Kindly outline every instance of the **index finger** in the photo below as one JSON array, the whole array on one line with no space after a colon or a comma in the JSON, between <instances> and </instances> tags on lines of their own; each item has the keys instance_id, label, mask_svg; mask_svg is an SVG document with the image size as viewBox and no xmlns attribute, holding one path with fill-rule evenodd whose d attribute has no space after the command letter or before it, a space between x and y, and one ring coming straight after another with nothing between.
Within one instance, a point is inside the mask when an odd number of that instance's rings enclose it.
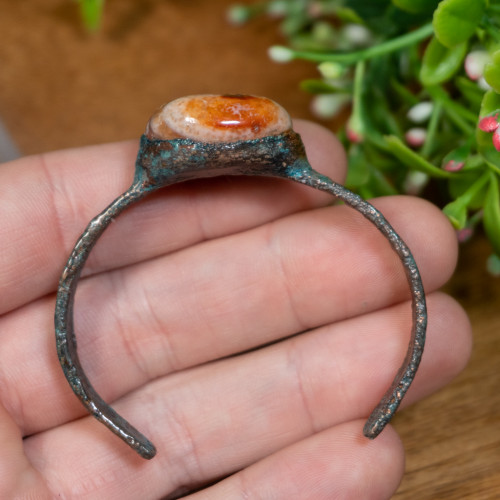
<instances>
[{"instance_id":1,"label":"index finger","mask_svg":"<svg viewBox=\"0 0 500 500\"><path fill-rule=\"evenodd\" d=\"M89 221L117 196L128 188L132 181L137 141L62 151L22 159L4 164L0 169L0 240L3 244L0 266L0 315L57 289L58 278L74 243ZM197 242L250 228L299 210L325 205L331 200L330 196L287 181L259 178L217 178L173 186L156 194L130 210L108 229L89 259L85 273L90 274L131 264L188 246ZM315 169L339 181L344 178L346 167L345 155L340 144L330 132L315 124L299 121L295 129L302 135L310 162Z\"/></svg>"}]
</instances>

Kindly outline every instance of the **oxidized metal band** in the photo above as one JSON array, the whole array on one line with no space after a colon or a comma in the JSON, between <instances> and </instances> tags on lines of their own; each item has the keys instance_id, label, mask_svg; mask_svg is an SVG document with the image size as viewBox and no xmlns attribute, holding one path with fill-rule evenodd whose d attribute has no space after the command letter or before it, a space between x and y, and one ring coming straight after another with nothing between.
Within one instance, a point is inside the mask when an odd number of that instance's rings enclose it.
<instances>
[{"instance_id":1,"label":"oxidized metal band","mask_svg":"<svg viewBox=\"0 0 500 500\"><path fill-rule=\"evenodd\" d=\"M414 378L423 352L427 320L427 315L424 291L417 266L408 247L379 211L369 203L339 184L313 170L308 161L300 136L292 130L288 115L279 105L267 99L245 96L195 96L174 101L160 110L149 122L146 134L142 136L136 164L135 177L131 187L91 221L75 245L60 279L55 312L55 326L58 357L70 386L89 412L144 458L151 459L156 453L156 449L148 439L113 410L96 392L85 374L79 361L73 324L73 309L75 292L82 269L93 247L111 221L129 206L162 187L193 179L223 175L263 176L285 178L327 192L362 214L385 236L403 264L411 292L413 323L410 342L406 356L391 385L364 425L364 435L374 439L392 418Z\"/></svg>"}]
</instances>

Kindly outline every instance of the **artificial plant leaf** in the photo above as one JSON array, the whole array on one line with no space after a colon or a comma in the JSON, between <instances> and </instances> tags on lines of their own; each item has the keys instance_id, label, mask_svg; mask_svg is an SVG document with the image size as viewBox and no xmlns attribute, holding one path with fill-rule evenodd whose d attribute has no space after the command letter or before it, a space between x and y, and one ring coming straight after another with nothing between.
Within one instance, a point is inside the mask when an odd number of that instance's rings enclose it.
<instances>
[{"instance_id":1,"label":"artificial plant leaf","mask_svg":"<svg viewBox=\"0 0 500 500\"><path fill-rule=\"evenodd\" d=\"M488 178L481 170L477 169L472 171L462 173L462 175L451 179L448 185L449 192L452 198L457 200L460 199L460 203L471 210L477 210L483 207L484 199L488 184Z\"/></svg>"},{"instance_id":2,"label":"artificial plant leaf","mask_svg":"<svg viewBox=\"0 0 500 500\"><path fill-rule=\"evenodd\" d=\"M379 169L372 167L371 170L371 175L369 183L370 188L374 191L375 196L390 196L397 195L398 193L397 189L393 186Z\"/></svg>"},{"instance_id":3,"label":"artificial plant leaf","mask_svg":"<svg viewBox=\"0 0 500 500\"><path fill-rule=\"evenodd\" d=\"M492 54L492 61L486 64L484 68L484 77L487 83L498 93L500 93L500 49Z\"/></svg>"},{"instance_id":4,"label":"artificial plant leaf","mask_svg":"<svg viewBox=\"0 0 500 500\"><path fill-rule=\"evenodd\" d=\"M388 150L405 165L412 170L417 170L425 173L432 177L443 178L449 178L454 175L435 166L405 145L397 136L392 135L388 135L383 137Z\"/></svg>"},{"instance_id":5,"label":"artificial plant leaf","mask_svg":"<svg viewBox=\"0 0 500 500\"><path fill-rule=\"evenodd\" d=\"M90 32L94 32L99 30L102 18L104 4L104 0L78 0L79 2L81 18L86 29Z\"/></svg>"},{"instance_id":6,"label":"artificial plant leaf","mask_svg":"<svg viewBox=\"0 0 500 500\"><path fill-rule=\"evenodd\" d=\"M484 13L485 7L485 0L442 0L433 14L433 25L436 36L443 45L449 48L452 48L467 41L474 33L478 27Z\"/></svg>"},{"instance_id":7,"label":"artificial plant leaf","mask_svg":"<svg viewBox=\"0 0 500 500\"><path fill-rule=\"evenodd\" d=\"M454 79L454 83L461 93L465 98L470 103L472 107L479 109L484 95L484 90L480 88L477 82L471 80L462 76L460 76Z\"/></svg>"},{"instance_id":8,"label":"artificial plant leaf","mask_svg":"<svg viewBox=\"0 0 500 500\"><path fill-rule=\"evenodd\" d=\"M483 213L483 226L496 254L500 256L500 204L499 185L497 177L492 171L490 174L490 180L487 193L485 199Z\"/></svg>"},{"instance_id":9,"label":"artificial plant leaf","mask_svg":"<svg viewBox=\"0 0 500 500\"><path fill-rule=\"evenodd\" d=\"M363 20L353 9L345 7L336 7L336 15L341 21L349 23L359 24L363 24L364 22Z\"/></svg>"},{"instance_id":10,"label":"artificial plant leaf","mask_svg":"<svg viewBox=\"0 0 500 500\"><path fill-rule=\"evenodd\" d=\"M496 254L491 254L487 260L487 269L490 274L496 277L500 276L500 257Z\"/></svg>"},{"instance_id":11,"label":"artificial plant leaf","mask_svg":"<svg viewBox=\"0 0 500 500\"><path fill-rule=\"evenodd\" d=\"M450 152L446 154L441 163L443 169L450 171L458 171L463 169L471 150L472 140L468 140L466 143L459 147L450 151Z\"/></svg>"},{"instance_id":12,"label":"artificial plant leaf","mask_svg":"<svg viewBox=\"0 0 500 500\"><path fill-rule=\"evenodd\" d=\"M345 183L349 188L355 189L368 183L370 176L370 170L367 162L359 145L353 144L351 148L349 148L348 159L348 166L347 177Z\"/></svg>"},{"instance_id":13,"label":"artificial plant leaf","mask_svg":"<svg viewBox=\"0 0 500 500\"><path fill-rule=\"evenodd\" d=\"M307 79L300 82L300 88L303 90L312 94L320 94L343 93L347 93L346 88L341 86L330 83L323 80L315 79Z\"/></svg>"},{"instance_id":14,"label":"artificial plant leaf","mask_svg":"<svg viewBox=\"0 0 500 500\"><path fill-rule=\"evenodd\" d=\"M464 167L464 171L467 171L479 168L483 166L484 166L484 160L481 155L477 154L470 154L467 159Z\"/></svg>"},{"instance_id":15,"label":"artificial plant leaf","mask_svg":"<svg viewBox=\"0 0 500 500\"><path fill-rule=\"evenodd\" d=\"M447 216L454 228L458 230L462 229L466 226L467 218L467 208L460 200L456 200L446 205L443 209L443 213Z\"/></svg>"},{"instance_id":16,"label":"artificial plant leaf","mask_svg":"<svg viewBox=\"0 0 500 500\"><path fill-rule=\"evenodd\" d=\"M486 116L496 112L496 111L500 110L500 95L492 90L488 90L484 95L481 105L479 117L482 118Z\"/></svg>"},{"instance_id":17,"label":"artificial plant leaf","mask_svg":"<svg viewBox=\"0 0 500 500\"><path fill-rule=\"evenodd\" d=\"M368 2L365 0L346 0L344 3L345 6L355 11L361 18L365 19L382 17L390 4L390 0L372 0Z\"/></svg>"},{"instance_id":18,"label":"artificial plant leaf","mask_svg":"<svg viewBox=\"0 0 500 500\"><path fill-rule=\"evenodd\" d=\"M391 0L394 5L402 10L412 13L432 12L438 4L440 0Z\"/></svg>"},{"instance_id":19,"label":"artificial plant leaf","mask_svg":"<svg viewBox=\"0 0 500 500\"><path fill-rule=\"evenodd\" d=\"M415 19L417 15L393 8L391 0L343 0L341 3L355 11L363 20L364 24L380 36L386 38L390 38L409 31L410 27L418 26L422 21L419 19Z\"/></svg>"},{"instance_id":20,"label":"artificial plant leaf","mask_svg":"<svg viewBox=\"0 0 500 500\"><path fill-rule=\"evenodd\" d=\"M467 48L467 43L465 42L452 48L448 48L441 44L436 37L433 37L430 42L425 51L420 72L420 79L423 85L428 86L436 85L450 79L459 69L466 54Z\"/></svg>"}]
</instances>

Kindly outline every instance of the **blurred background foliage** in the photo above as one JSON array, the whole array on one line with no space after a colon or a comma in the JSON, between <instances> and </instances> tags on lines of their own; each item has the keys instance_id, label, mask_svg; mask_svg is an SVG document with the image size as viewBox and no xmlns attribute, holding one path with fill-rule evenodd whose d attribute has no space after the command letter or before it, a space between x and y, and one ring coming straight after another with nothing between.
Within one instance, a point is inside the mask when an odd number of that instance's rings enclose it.
<instances>
[{"instance_id":1,"label":"blurred background foliage","mask_svg":"<svg viewBox=\"0 0 500 500\"><path fill-rule=\"evenodd\" d=\"M320 120L341 116L342 125L339 135L347 150L349 167L346 185L366 198L402 193L423 196L440 205L454 226L461 241L467 241L481 225L493 248L487 263L490 272L500 276L500 198L499 191L500 155L500 0L301 0L265 0L233 5L227 14L229 22L236 25L251 22L253 17L266 15L276 19L287 45L269 47L269 56L279 64L298 59L309 61L317 66L318 77L300 82L301 89L311 94L311 109ZM82 22L89 33L99 31L104 10L104 0L74 0L79 6Z\"/></svg>"}]
</instances>

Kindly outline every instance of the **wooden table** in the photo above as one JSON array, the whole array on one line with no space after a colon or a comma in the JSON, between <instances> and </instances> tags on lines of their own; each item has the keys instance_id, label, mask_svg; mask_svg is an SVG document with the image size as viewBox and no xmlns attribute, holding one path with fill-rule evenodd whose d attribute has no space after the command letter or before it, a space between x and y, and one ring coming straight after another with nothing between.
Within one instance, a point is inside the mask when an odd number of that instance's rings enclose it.
<instances>
[{"instance_id":1,"label":"wooden table","mask_svg":"<svg viewBox=\"0 0 500 500\"><path fill-rule=\"evenodd\" d=\"M500 379L500 279L488 275L484 269L485 260L491 251L485 238L478 238L462 247L457 271L445 290L459 301L468 312L473 328L474 344L472 357L465 371L450 385L441 391L401 413L395 418L395 426L402 437L407 453L406 474L395 498L399 500L469 499L479 500L500 498L500 393L498 386Z\"/></svg>"},{"instance_id":2,"label":"wooden table","mask_svg":"<svg viewBox=\"0 0 500 500\"><path fill-rule=\"evenodd\" d=\"M242 28L231 27L225 22L224 13L231 0L181 2L152 0L125 0L106 4L106 20L103 33L89 39L79 30L73 2L33 0L29 2L3 2L0 20L0 114L21 150L26 153L139 137L145 120L159 103L184 94L206 92L238 92L266 95L279 101L295 116L309 118L309 97L298 89L299 80L316 75L315 66L305 63L296 63L283 67L269 61L265 52L270 45L284 42L278 35L275 22L260 20ZM446 289L461 302L470 315L475 341L473 356L466 371L449 387L397 416L395 424L403 439L407 454L407 472L395 498L399 500L452 499L500 499L500 293L500 279L491 278L483 269L489 250L484 239L477 238L462 248L458 271Z\"/></svg>"}]
</instances>

